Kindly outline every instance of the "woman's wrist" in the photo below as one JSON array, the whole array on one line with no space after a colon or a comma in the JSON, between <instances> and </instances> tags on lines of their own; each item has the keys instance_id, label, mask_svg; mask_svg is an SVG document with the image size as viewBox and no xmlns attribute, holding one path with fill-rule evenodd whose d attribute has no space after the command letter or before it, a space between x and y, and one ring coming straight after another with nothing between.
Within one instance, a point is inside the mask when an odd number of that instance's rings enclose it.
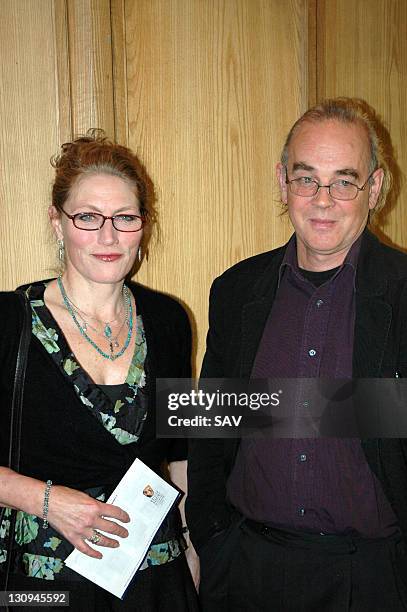
<instances>
[{"instance_id":1,"label":"woman's wrist","mask_svg":"<svg viewBox=\"0 0 407 612\"><path fill-rule=\"evenodd\" d=\"M0 467L0 506L4 506L16 509L30 515L34 515L42 519L44 510L44 499L46 483L42 480L23 475L8 468Z\"/></svg>"},{"instance_id":2,"label":"woman's wrist","mask_svg":"<svg viewBox=\"0 0 407 612\"><path fill-rule=\"evenodd\" d=\"M43 507L42 515L43 523L42 525L43 529L47 529L49 525L48 520L49 500L52 484L53 484L51 480L47 480L44 494Z\"/></svg>"}]
</instances>

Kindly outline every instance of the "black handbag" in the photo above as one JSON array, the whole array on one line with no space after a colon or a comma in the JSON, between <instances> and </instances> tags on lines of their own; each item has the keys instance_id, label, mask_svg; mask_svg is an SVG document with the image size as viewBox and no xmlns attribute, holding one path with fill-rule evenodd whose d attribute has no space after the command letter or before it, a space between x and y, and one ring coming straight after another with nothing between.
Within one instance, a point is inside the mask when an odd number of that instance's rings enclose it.
<instances>
[{"instance_id":1,"label":"black handbag","mask_svg":"<svg viewBox=\"0 0 407 612\"><path fill-rule=\"evenodd\" d=\"M21 433L22 413L25 377L28 351L31 337L32 319L31 307L29 301L24 292L20 291L16 291L16 296L23 309L23 321L19 343L15 371L11 408L10 433L9 454L8 467L18 473L20 467ZM7 539L5 543L5 547L7 554L7 559L5 563L5 571L0 574L2 583L0 589L6 591L9 583L9 579L14 559L13 544L17 511L12 509L10 520L10 525ZM6 508L2 508L0 514L0 525L3 519Z\"/></svg>"}]
</instances>

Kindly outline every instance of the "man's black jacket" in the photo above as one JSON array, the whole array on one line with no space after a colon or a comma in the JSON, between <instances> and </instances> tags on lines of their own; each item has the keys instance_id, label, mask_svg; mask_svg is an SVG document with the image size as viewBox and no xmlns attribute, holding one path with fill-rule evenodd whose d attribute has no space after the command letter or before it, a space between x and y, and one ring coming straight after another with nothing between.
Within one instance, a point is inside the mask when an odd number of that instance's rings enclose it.
<instances>
[{"instance_id":1,"label":"man's black jacket","mask_svg":"<svg viewBox=\"0 0 407 612\"><path fill-rule=\"evenodd\" d=\"M356 314L353 359L353 378L373 378L407 376L407 255L382 244L369 231L365 230L359 255L356 280ZM280 248L245 260L232 267L213 282L210 299L210 325L207 340L207 347L201 374L202 378L249 378L261 337L276 293L279 269L287 245ZM188 475L189 479L189 492L187 500L187 518L192 540L198 550L215 533L228 526L231 511L226 499L226 483L236 455L238 441L231 439L190 440ZM397 517L405 539L407 540L407 439L365 439L362 444L369 466L378 477Z\"/></svg>"}]
</instances>

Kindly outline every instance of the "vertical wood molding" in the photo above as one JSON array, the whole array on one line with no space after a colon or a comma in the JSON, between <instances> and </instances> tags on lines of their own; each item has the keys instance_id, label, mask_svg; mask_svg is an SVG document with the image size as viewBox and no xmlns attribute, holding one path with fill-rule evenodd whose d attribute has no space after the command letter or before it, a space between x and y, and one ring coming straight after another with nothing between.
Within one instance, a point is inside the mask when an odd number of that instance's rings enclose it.
<instances>
[{"instance_id":1,"label":"vertical wood molding","mask_svg":"<svg viewBox=\"0 0 407 612\"><path fill-rule=\"evenodd\" d=\"M308 30L307 34L308 42L308 51L307 55L308 63L308 107L314 106L318 102L317 82L319 77L317 69L318 64L317 55L317 37L318 33L317 26L317 6L318 0L308 0L308 14L307 12Z\"/></svg>"},{"instance_id":2,"label":"vertical wood molding","mask_svg":"<svg viewBox=\"0 0 407 612\"><path fill-rule=\"evenodd\" d=\"M18 285L37 278L50 277L53 263L53 246L48 227L47 210L50 195L49 190L52 174L49 158L57 149L59 137L58 128L59 115L56 89L55 30L55 20L52 0L37 1L33 0L2 0L0 27L0 79L2 84L0 98L0 180L0 234L2 247L0 254L0 277L1 289L13 289Z\"/></svg>"},{"instance_id":3,"label":"vertical wood molding","mask_svg":"<svg viewBox=\"0 0 407 612\"><path fill-rule=\"evenodd\" d=\"M318 0L318 97L353 96L365 99L378 112L390 134L400 175L407 175L407 118L407 1L401 0ZM378 232L400 247L407 248L407 218L403 209L407 204L407 186L404 182L396 204L385 208L379 219Z\"/></svg>"},{"instance_id":4,"label":"vertical wood molding","mask_svg":"<svg viewBox=\"0 0 407 612\"><path fill-rule=\"evenodd\" d=\"M110 0L67 0L70 79L71 83L71 110L73 135L83 134L90 127L102 127L110 137L114 137L115 130L113 84L112 45L111 19L110 12Z\"/></svg>"},{"instance_id":5,"label":"vertical wood molding","mask_svg":"<svg viewBox=\"0 0 407 612\"><path fill-rule=\"evenodd\" d=\"M316 41L315 62L315 73L317 76L315 80L315 84L316 100L319 101L326 97L326 90L327 92L326 82L327 72L335 72L336 68L336 64L327 67L325 61L326 37L327 31L325 4L325 0L315 0L315 21Z\"/></svg>"},{"instance_id":6,"label":"vertical wood molding","mask_svg":"<svg viewBox=\"0 0 407 612\"><path fill-rule=\"evenodd\" d=\"M58 117L59 139L60 143L66 142L72 139L73 134L72 123L72 111L71 88L69 46L68 13L67 0L54 0L53 5L55 28L55 51L57 72L56 76L56 80L58 107Z\"/></svg>"},{"instance_id":7,"label":"vertical wood molding","mask_svg":"<svg viewBox=\"0 0 407 612\"><path fill-rule=\"evenodd\" d=\"M126 147L128 143L128 134L129 124L128 107L127 74L126 39L126 19L125 0L111 0L111 19L112 41L113 73L114 121L115 119L115 140Z\"/></svg>"},{"instance_id":8,"label":"vertical wood molding","mask_svg":"<svg viewBox=\"0 0 407 612\"><path fill-rule=\"evenodd\" d=\"M125 61L114 43L115 65L126 80L127 90L115 78L115 87L121 87L120 99L127 99L128 144L139 154L153 178L159 195L158 205L161 225L161 244L152 244L149 261L143 263L136 278L143 283L181 298L192 311L197 326L199 362L204 346L209 288L213 278L238 260L282 244L292 232L286 217L281 217L275 168L285 136L293 121L308 107L308 0L164 0L112 0L112 30L125 40ZM124 104L118 103L115 110L125 116ZM120 34L124 17L125 35Z\"/></svg>"}]
</instances>

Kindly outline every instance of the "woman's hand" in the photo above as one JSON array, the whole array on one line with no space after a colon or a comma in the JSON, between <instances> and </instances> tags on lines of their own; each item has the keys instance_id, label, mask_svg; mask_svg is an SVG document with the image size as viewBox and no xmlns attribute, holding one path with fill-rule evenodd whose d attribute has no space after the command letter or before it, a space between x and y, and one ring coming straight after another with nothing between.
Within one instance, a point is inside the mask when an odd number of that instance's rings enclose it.
<instances>
[{"instance_id":1,"label":"woman's hand","mask_svg":"<svg viewBox=\"0 0 407 612\"><path fill-rule=\"evenodd\" d=\"M128 514L117 506L101 502L82 492L62 486L52 486L49 501L48 520L52 527L60 533L77 549L88 556L99 559L103 556L101 552L92 548L87 542L94 536L96 529L120 538L128 537L128 532L123 526L118 524L115 520L125 523L130 521ZM114 548L119 546L119 541L104 534L99 534L100 536L97 546Z\"/></svg>"}]
</instances>

